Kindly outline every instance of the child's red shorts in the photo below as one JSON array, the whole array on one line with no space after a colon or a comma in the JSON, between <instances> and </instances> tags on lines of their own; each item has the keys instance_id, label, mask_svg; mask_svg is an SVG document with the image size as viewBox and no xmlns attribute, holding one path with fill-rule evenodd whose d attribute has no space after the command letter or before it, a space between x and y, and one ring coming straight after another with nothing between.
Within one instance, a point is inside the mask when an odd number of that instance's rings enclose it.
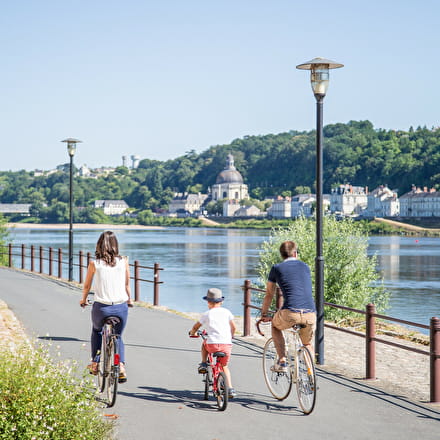
<instances>
[{"instance_id":1,"label":"child's red shorts","mask_svg":"<svg viewBox=\"0 0 440 440\"><path fill-rule=\"evenodd\" d=\"M228 363L231 355L232 345L233 344L209 344L205 341L204 340L204 345L208 353L213 353L219 351L226 353L226 356L217 358L221 365L226 366Z\"/></svg>"}]
</instances>

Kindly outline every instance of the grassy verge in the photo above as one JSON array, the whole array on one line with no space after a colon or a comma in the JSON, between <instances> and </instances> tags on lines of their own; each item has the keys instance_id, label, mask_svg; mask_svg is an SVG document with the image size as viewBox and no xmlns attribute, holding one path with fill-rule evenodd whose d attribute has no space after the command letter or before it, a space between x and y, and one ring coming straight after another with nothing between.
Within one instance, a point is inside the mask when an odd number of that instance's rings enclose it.
<instances>
[{"instance_id":1,"label":"grassy verge","mask_svg":"<svg viewBox=\"0 0 440 440\"><path fill-rule=\"evenodd\" d=\"M48 353L41 348L34 348L27 344L21 344L14 351L4 350L0 351L0 440L7 440L108 440L112 438L113 422L104 420L98 405L94 398L95 389L91 380L85 377L81 379L75 365L64 362L54 363Z\"/></svg>"}]
</instances>

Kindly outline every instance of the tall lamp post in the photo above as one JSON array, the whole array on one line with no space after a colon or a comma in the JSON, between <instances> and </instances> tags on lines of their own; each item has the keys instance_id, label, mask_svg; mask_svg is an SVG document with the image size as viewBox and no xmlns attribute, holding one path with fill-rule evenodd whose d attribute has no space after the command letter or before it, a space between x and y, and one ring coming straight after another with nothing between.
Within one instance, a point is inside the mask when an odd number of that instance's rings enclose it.
<instances>
[{"instance_id":1,"label":"tall lamp post","mask_svg":"<svg viewBox=\"0 0 440 440\"><path fill-rule=\"evenodd\" d=\"M311 84L317 105L316 169L316 247L315 270L315 297L317 312L317 322L315 338L315 348L317 355L317 364L324 364L324 276L323 237L323 129L323 103L327 90L329 82L329 69L341 68L344 65L324 58L315 58L312 60L296 66L297 69L307 70L311 70Z\"/></svg>"},{"instance_id":2,"label":"tall lamp post","mask_svg":"<svg viewBox=\"0 0 440 440\"><path fill-rule=\"evenodd\" d=\"M68 280L73 282L73 157L75 153L76 149L76 144L82 142L80 140L72 138L68 138L60 142L67 143L67 148L70 159L70 168L69 191L69 252L68 275Z\"/></svg>"}]
</instances>

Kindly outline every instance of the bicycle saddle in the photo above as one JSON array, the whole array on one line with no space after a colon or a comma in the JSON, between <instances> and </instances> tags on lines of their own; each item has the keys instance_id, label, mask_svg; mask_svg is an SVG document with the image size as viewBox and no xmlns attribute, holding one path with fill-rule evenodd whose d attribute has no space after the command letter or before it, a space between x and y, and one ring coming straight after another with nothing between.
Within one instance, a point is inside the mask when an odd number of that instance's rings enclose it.
<instances>
[{"instance_id":1,"label":"bicycle saddle","mask_svg":"<svg viewBox=\"0 0 440 440\"><path fill-rule=\"evenodd\" d=\"M219 351L215 352L213 354L214 357L225 357L226 355L226 353Z\"/></svg>"},{"instance_id":2,"label":"bicycle saddle","mask_svg":"<svg viewBox=\"0 0 440 440\"><path fill-rule=\"evenodd\" d=\"M118 317L114 316L110 316L110 317L105 318L104 323L113 325L114 326L120 323L121 321L122 320Z\"/></svg>"}]
</instances>

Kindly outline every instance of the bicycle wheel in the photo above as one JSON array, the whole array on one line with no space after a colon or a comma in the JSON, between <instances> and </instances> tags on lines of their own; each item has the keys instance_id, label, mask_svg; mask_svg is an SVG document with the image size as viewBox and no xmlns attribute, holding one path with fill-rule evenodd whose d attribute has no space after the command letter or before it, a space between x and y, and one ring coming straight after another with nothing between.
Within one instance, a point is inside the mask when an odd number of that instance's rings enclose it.
<instances>
[{"instance_id":1,"label":"bicycle wheel","mask_svg":"<svg viewBox=\"0 0 440 440\"><path fill-rule=\"evenodd\" d=\"M263 371L266 384L269 390L274 397L279 400L284 400L290 393L292 385L292 373L289 366L287 372L279 372L273 371L275 365L276 365L278 358L274 343L272 337L265 343L263 354Z\"/></svg>"},{"instance_id":2,"label":"bicycle wheel","mask_svg":"<svg viewBox=\"0 0 440 440\"><path fill-rule=\"evenodd\" d=\"M203 379L205 384L204 389L204 400L209 400L209 395L210 381L210 377L209 368L208 370L204 375L204 379Z\"/></svg>"},{"instance_id":3,"label":"bicycle wheel","mask_svg":"<svg viewBox=\"0 0 440 440\"><path fill-rule=\"evenodd\" d=\"M296 386L299 403L305 415L306 414L310 414L314 408L316 400L316 378L315 369L312 357L309 350L305 347L301 347L298 352L298 362L296 368L297 379Z\"/></svg>"},{"instance_id":4,"label":"bicycle wheel","mask_svg":"<svg viewBox=\"0 0 440 440\"><path fill-rule=\"evenodd\" d=\"M98 392L101 393L104 391L106 384L106 379L107 375L106 366L108 363L107 356L107 352L106 348L108 336L108 330L105 325L102 330L102 336L101 349L99 353L98 376Z\"/></svg>"},{"instance_id":5,"label":"bicycle wheel","mask_svg":"<svg viewBox=\"0 0 440 440\"><path fill-rule=\"evenodd\" d=\"M116 400L118 382L119 374L119 361L116 361L118 354L118 345L116 337L112 336L109 341L107 347L109 364L108 362L108 374L106 380L106 384L107 406L112 407Z\"/></svg>"},{"instance_id":6,"label":"bicycle wheel","mask_svg":"<svg viewBox=\"0 0 440 440\"><path fill-rule=\"evenodd\" d=\"M217 401L218 409L223 412L226 408L228 403L229 391L226 380L226 376L224 372L219 372L219 373L216 379L216 389L215 396Z\"/></svg>"}]
</instances>

